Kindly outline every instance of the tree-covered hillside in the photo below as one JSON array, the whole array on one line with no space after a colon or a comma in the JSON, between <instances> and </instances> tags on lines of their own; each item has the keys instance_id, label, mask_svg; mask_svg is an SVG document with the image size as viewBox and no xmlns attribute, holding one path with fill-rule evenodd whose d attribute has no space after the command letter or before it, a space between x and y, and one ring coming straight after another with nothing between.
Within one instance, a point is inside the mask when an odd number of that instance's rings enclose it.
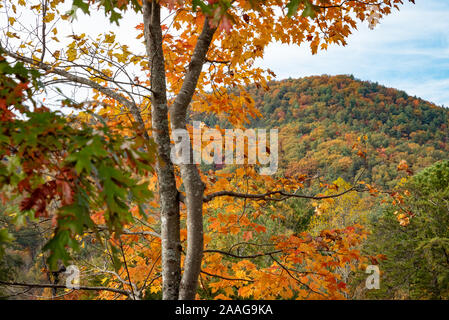
<instances>
[{"instance_id":1,"label":"tree-covered hillside","mask_svg":"<svg viewBox=\"0 0 449 320\"><path fill-rule=\"evenodd\" d=\"M447 224L448 196L449 110L392 88L387 88L376 83L358 80L351 76L318 76L272 82L268 91L251 86L250 91L263 116L253 122L252 126L279 128L281 176L290 176L306 174L310 177L318 177L322 181L333 182L338 189L327 193L348 189L352 180L363 172L363 180L375 184L378 189L383 191L381 197L372 197L367 193L353 192L328 202L310 203L300 201L291 206L294 212L291 224L298 230L305 230L315 235L324 229L342 228L355 223L363 225L371 234L362 246L366 254L384 254L384 258L371 263L378 265L381 271L380 290L366 290L365 285L366 275L363 271L352 279L348 270L342 270L342 275L351 278L351 299L447 299L448 278L447 271ZM392 202L389 196L401 195Z\"/></svg>"},{"instance_id":2,"label":"tree-covered hillside","mask_svg":"<svg viewBox=\"0 0 449 320\"><path fill-rule=\"evenodd\" d=\"M368 169L365 178L383 186L393 186L397 175L397 166L402 160L406 160L411 170L415 171L428 166L439 160L447 158L449 151L449 110L418 98L409 96L405 92L382 86L376 83L358 80L351 76L316 76L299 79L290 79L270 83L268 92L254 86L249 89L263 117L254 121L253 126L262 127L278 127L280 131L281 154L279 155L281 168L286 175L304 173L313 176L319 174L331 179L342 178L351 179L365 163L365 157L355 156L362 146L366 156ZM357 139L364 136L363 143L357 143Z\"/></svg>"}]
</instances>

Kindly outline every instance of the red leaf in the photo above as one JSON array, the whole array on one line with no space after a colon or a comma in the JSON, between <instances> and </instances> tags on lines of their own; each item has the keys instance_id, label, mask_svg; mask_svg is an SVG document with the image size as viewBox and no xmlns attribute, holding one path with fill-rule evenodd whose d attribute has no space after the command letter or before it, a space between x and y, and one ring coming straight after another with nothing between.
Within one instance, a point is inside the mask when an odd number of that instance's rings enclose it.
<instances>
[{"instance_id":1,"label":"red leaf","mask_svg":"<svg viewBox=\"0 0 449 320\"><path fill-rule=\"evenodd\" d=\"M71 204L73 201L73 195L72 190L69 184L65 181L63 181L61 187L62 185L62 201L64 205Z\"/></svg>"},{"instance_id":2,"label":"red leaf","mask_svg":"<svg viewBox=\"0 0 449 320\"><path fill-rule=\"evenodd\" d=\"M244 241L248 241L252 239L253 237L253 232L251 231L245 231L243 234L243 239Z\"/></svg>"},{"instance_id":3,"label":"red leaf","mask_svg":"<svg viewBox=\"0 0 449 320\"><path fill-rule=\"evenodd\" d=\"M347 286L346 283L342 282L340 282L337 284L337 288L340 289L346 289Z\"/></svg>"}]
</instances>

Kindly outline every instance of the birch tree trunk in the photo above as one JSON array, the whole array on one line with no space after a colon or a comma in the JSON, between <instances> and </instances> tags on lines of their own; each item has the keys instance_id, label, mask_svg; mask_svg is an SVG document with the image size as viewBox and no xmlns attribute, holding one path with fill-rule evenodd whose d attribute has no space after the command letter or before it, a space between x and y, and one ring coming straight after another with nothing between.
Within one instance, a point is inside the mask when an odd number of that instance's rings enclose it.
<instances>
[{"instance_id":1,"label":"birch tree trunk","mask_svg":"<svg viewBox=\"0 0 449 320\"><path fill-rule=\"evenodd\" d=\"M151 101L152 129L154 139L157 145L158 158L156 168L158 178L161 212L162 269L163 299L168 300L174 300L178 299L181 274L181 253L179 199L175 178L173 164L170 158L170 142L166 86L165 63L162 48L162 35L160 19L160 6L156 1L150 2L144 0L143 7L144 31L147 55L149 59L151 74L151 88L152 92Z\"/></svg>"},{"instance_id":2,"label":"birch tree trunk","mask_svg":"<svg viewBox=\"0 0 449 320\"><path fill-rule=\"evenodd\" d=\"M184 265L184 270L180 286L179 299L187 299L191 300L195 298L198 282L198 278L201 271L201 265L203 254L203 199L205 187L201 179L198 169L195 164L180 164L181 174L186 193L187 221L187 250ZM186 129L186 122L187 110L192 98L210 45L216 28L211 28L208 20L206 17L202 32L199 37L180 91L170 109L170 118L172 129ZM192 146L190 143L190 155L192 155Z\"/></svg>"},{"instance_id":3,"label":"birch tree trunk","mask_svg":"<svg viewBox=\"0 0 449 320\"><path fill-rule=\"evenodd\" d=\"M162 36L159 4L155 1L149 2L144 0L144 28L146 48L150 63L151 77L152 130L154 139L157 145L159 157L157 164L157 169L161 208L162 239L163 299L195 299L203 254L203 205L204 185L201 179L199 171L195 164L180 164L181 174L186 194L185 201L187 212L187 249L182 278L180 276L180 231L179 198L176 186L172 162L170 158L170 137L169 132L165 66L162 44ZM210 26L207 17L199 37L180 91L170 109L171 129L186 129L186 117L188 108L194 94L203 65L216 28ZM193 146L190 144L190 152Z\"/></svg>"}]
</instances>

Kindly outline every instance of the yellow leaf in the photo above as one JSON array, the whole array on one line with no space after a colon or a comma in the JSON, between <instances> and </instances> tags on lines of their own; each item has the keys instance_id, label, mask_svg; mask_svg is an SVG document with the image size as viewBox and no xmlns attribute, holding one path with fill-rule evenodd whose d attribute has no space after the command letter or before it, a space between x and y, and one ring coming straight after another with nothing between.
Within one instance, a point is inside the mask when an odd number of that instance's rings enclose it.
<instances>
[{"instance_id":1,"label":"yellow leaf","mask_svg":"<svg viewBox=\"0 0 449 320\"><path fill-rule=\"evenodd\" d=\"M77 56L77 52L76 49L72 48L69 48L67 51L67 57L69 61L73 61L75 60Z\"/></svg>"},{"instance_id":2,"label":"yellow leaf","mask_svg":"<svg viewBox=\"0 0 449 320\"><path fill-rule=\"evenodd\" d=\"M105 35L105 39L104 42L107 43L113 43L115 40L115 36L116 35L112 34L107 35L109 34Z\"/></svg>"},{"instance_id":3,"label":"yellow leaf","mask_svg":"<svg viewBox=\"0 0 449 320\"><path fill-rule=\"evenodd\" d=\"M53 19L54 21L55 14L53 13L47 13L44 19L42 20L46 23L48 23L52 21Z\"/></svg>"}]
</instances>

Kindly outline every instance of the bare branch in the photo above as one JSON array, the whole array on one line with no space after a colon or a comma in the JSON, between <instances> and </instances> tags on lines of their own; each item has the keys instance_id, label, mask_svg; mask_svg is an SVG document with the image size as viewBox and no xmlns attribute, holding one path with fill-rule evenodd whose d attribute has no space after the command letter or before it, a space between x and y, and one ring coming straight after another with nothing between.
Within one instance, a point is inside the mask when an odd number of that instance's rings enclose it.
<instances>
[{"instance_id":1,"label":"bare branch","mask_svg":"<svg viewBox=\"0 0 449 320\"><path fill-rule=\"evenodd\" d=\"M78 83L89 87L96 90L117 101L125 106L130 110L134 117L138 125L143 132L146 139L149 140L148 132L145 129L145 125L138 108L135 103L132 102L113 90L109 88L103 86L93 81L54 67L48 64L27 57L21 56L17 54L2 48L5 53L12 58L29 64L35 67L43 70L47 72L59 75L63 77L72 82Z\"/></svg>"},{"instance_id":2,"label":"bare branch","mask_svg":"<svg viewBox=\"0 0 449 320\"><path fill-rule=\"evenodd\" d=\"M151 231L132 231L127 229L123 229L122 232L122 234L127 235L144 235L142 236L148 235L153 236L159 238L161 238L161 235L155 232ZM109 229L105 226L97 226L98 229L102 231L105 231Z\"/></svg>"},{"instance_id":3,"label":"bare branch","mask_svg":"<svg viewBox=\"0 0 449 320\"><path fill-rule=\"evenodd\" d=\"M0 281L0 285L11 286L15 286L33 288L68 288L64 285L52 284L50 284L25 283L11 282ZM106 287L97 287L83 286L79 286L79 290L101 291L108 291L122 294L128 296L131 294L129 292L124 290Z\"/></svg>"},{"instance_id":4,"label":"bare branch","mask_svg":"<svg viewBox=\"0 0 449 320\"><path fill-rule=\"evenodd\" d=\"M349 192L353 191L357 191L355 186L340 193L332 195L322 196L301 195L294 193L289 193L282 190L272 191L260 194L251 194L241 193L230 191L221 191L209 194L203 198L203 202L208 202L212 200L217 197L227 196L239 198L259 200L262 201L282 201L288 198L299 198L315 200L320 200L339 197ZM280 198L274 198L275 195L279 195L283 197Z\"/></svg>"},{"instance_id":5,"label":"bare branch","mask_svg":"<svg viewBox=\"0 0 449 320\"><path fill-rule=\"evenodd\" d=\"M250 259L265 256L270 256L273 254L275 254L283 252L283 250L277 250L269 252L256 254L252 255L243 256L232 254L232 253L220 250L204 250L204 253L217 253L229 256L240 259Z\"/></svg>"},{"instance_id":6,"label":"bare branch","mask_svg":"<svg viewBox=\"0 0 449 320\"><path fill-rule=\"evenodd\" d=\"M230 278L214 274L209 273L205 271L202 271L200 272L209 276L215 277L226 280L233 281L240 281L253 282L255 281L251 279L237 278Z\"/></svg>"}]
</instances>

